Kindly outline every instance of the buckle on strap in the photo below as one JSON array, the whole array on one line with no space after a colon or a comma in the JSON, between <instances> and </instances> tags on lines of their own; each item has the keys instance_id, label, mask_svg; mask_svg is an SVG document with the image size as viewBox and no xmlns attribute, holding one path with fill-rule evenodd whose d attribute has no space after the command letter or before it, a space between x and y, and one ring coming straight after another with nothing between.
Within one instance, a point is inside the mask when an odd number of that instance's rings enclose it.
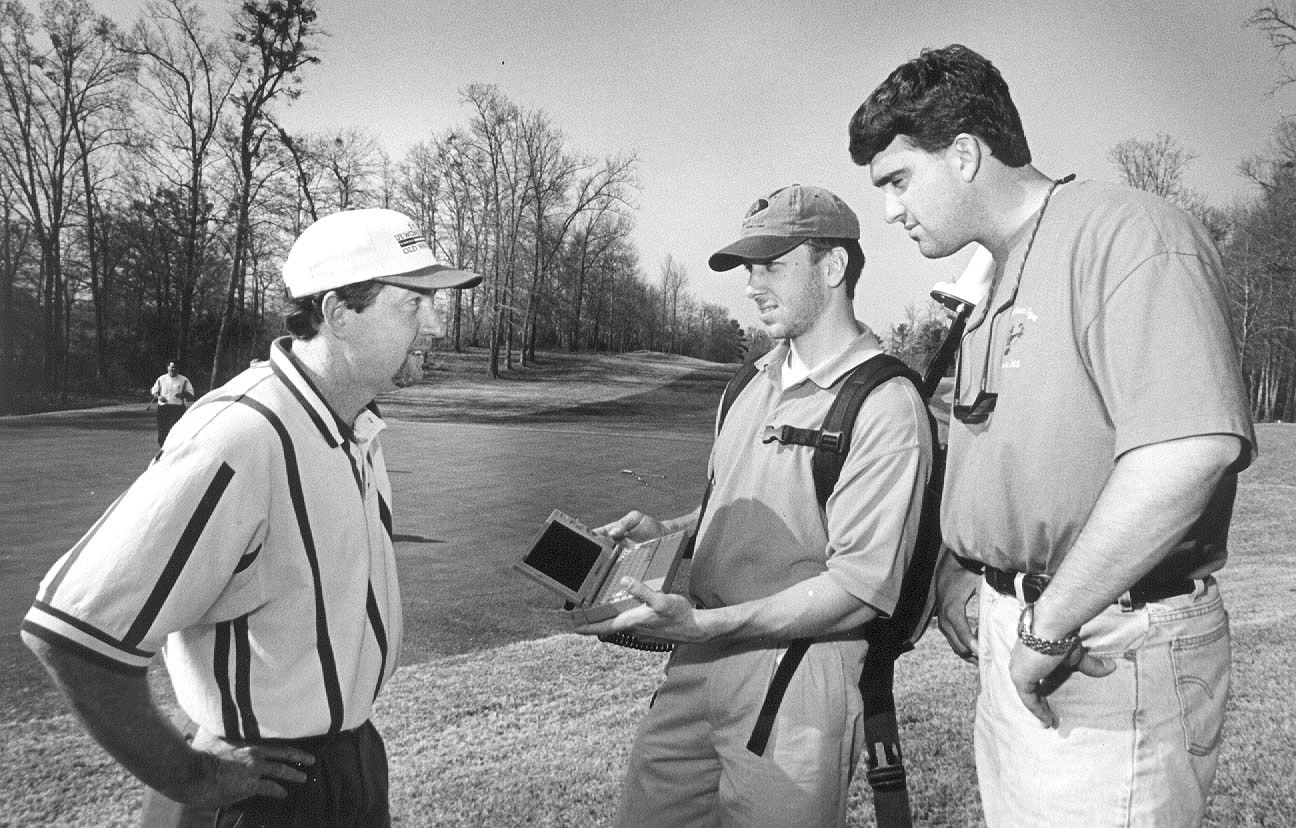
<instances>
[{"instance_id":1,"label":"buckle on strap","mask_svg":"<svg viewBox=\"0 0 1296 828\"><path fill-rule=\"evenodd\" d=\"M844 449L844 443L842 431L822 431L821 429L816 447L820 449L836 453L841 453Z\"/></svg>"},{"instance_id":2,"label":"buckle on strap","mask_svg":"<svg viewBox=\"0 0 1296 828\"><path fill-rule=\"evenodd\" d=\"M786 425L779 426L767 425L765 427L762 442L766 444L777 442L785 445L792 441L792 426Z\"/></svg>"},{"instance_id":3,"label":"buckle on strap","mask_svg":"<svg viewBox=\"0 0 1296 828\"><path fill-rule=\"evenodd\" d=\"M843 453L846 449L845 441L843 432L800 428L789 425L774 426L769 424L764 430L762 442L766 444L777 442L783 445L801 445L838 454Z\"/></svg>"}]
</instances>

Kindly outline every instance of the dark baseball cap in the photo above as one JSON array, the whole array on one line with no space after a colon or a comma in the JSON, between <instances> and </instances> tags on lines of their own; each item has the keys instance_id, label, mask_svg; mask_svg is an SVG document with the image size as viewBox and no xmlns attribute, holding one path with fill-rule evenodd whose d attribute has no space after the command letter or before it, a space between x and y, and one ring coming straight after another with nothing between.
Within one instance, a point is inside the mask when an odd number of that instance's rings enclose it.
<instances>
[{"instance_id":1,"label":"dark baseball cap","mask_svg":"<svg viewBox=\"0 0 1296 828\"><path fill-rule=\"evenodd\" d=\"M765 198L758 199L748 211L742 223L739 239L711 255L708 262L712 270L725 271L754 262L767 262L784 255L810 238L831 238L860 239L860 228L857 216L838 196L823 188L795 184L775 191Z\"/></svg>"}]
</instances>

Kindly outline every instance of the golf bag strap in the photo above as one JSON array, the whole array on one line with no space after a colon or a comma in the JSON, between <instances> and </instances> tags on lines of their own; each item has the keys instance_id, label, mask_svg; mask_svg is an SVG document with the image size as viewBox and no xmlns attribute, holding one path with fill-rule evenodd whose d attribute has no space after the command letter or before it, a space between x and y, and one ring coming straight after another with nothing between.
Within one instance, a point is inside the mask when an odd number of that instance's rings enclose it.
<instances>
[{"instance_id":1,"label":"golf bag strap","mask_svg":"<svg viewBox=\"0 0 1296 828\"><path fill-rule=\"evenodd\" d=\"M772 678L752 733L746 746L749 751L758 756L762 756L772 731L773 725L783 698L800 662L812 643L812 639L797 639L790 643Z\"/></svg>"}]
</instances>

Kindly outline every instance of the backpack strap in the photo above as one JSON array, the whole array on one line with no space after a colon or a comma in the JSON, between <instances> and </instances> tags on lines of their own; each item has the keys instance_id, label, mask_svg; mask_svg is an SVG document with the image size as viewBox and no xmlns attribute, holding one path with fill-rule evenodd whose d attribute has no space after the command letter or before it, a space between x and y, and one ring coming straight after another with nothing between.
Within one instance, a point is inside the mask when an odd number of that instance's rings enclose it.
<instances>
[{"instance_id":1,"label":"backpack strap","mask_svg":"<svg viewBox=\"0 0 1296 828\"><path fill-rule=\"evenodd\" d=\"M798 428L787 425L773 428L765 441L813 447L812 470L819 506L823 510L834 489L850 448L854 424L865 399L880 384L898 376L904 376L918 388L922 380L902 360L886 354L878 354L854 368L839 381L835 397L819 429ZM798 639L790 644L772 679L751 736L746 746L749 751L757 755L763 754L779 708L796 669L812 642L808 639Z\"/></svg>"},{"instance_id":2,"label":"backpack strap","mask_svg":"<svg viewBox=\"0 0 1296 828\"><path fill-rule=\"evenodd\" d=\"M826 504L834 489L850 449L854 424L865 399L879 385L895 377L906 377L921 394L924 380L901 360L884 352L869 359L854 368L839 381L835 397L819 428L813 429L785 425L768 427L764 441L807 446L815 449L812 459L812 470L817 500L821 509L826 509Z\"/></svg>"},{"instance_id":3,"label":"backpack strap","mask_svg":"<svg viewBox=\"0 0 1296 828\"><path fill-rule=\"evenodd\" d=\"M760 371L754 360L744 364L729 380L722 395L715 431L717 437L727 414L738 396L756 375Z\"/></svg>"},{"instance_id":4,"label":"backpack strap","mask_svg":"<svg viewBox=\"0 0 1296 828\"><path fill-rule=\"evenodd\" d=\"M758 756L762 756L766 747L783 697L801 661L813 642L810 638L795 639L788 645L771 681L751 735L745 749Z\"/></svg>"},{"instance_id":5,"label":"backpack strap","mask_svg":"<svg viewBox=\"0 0 1296 828\"><path fill-rule=\"evenodd\" d=\"M722 395L715 428L715 436L718 436L728 413L737 397L756 375L760 371L754 360L744 364L729 380ZM714 485L714 477L708 474L707 484L699 508L697 526L701 526L701 519L707 507ZM694 534L689 537L683 553L683 558L692 558L696 537L696 528Z\"/></svg>"},{"instance_id":6,"label":"backpack strap","mask_svg":"<svg viewBox=\"0 0 1296 828\"><path fill-rule=\"evenodd\" d=\"M819 430L820 438L812 459L812 471L819 505L823 510L834 489L851 446L852 431L860 409L868 395L879 385L898 376L905 377L921 390L921 378L900 359L886 353L876 355L855 368L844 378Z\"/></svg>"}]
</instances>

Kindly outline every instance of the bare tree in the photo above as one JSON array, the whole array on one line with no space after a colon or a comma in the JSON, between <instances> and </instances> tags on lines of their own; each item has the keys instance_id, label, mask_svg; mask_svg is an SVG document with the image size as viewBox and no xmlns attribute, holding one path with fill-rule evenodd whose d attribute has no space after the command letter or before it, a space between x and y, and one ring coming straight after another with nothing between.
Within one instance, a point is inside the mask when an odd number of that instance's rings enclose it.
<instances>
[{"instance_id":1,"label":"bare tree","mask_svg":"<svg viewBox=\"0 0 1296 828\"><path fill-rule=\"evenodd\" d=\"M470 172L472 145L463 131L452 131L436 141L435 159L440 198L433 236L438 254L457 267L485 274L490 273L486 264L489 231L482 191L474 185L475 176ZM465 309L469 313L471 329L469 339L476 344L483 313L478 313L477 300L488 292L474 288L467 291L454 291L453 346L456 351L461 350Z\"/></svg>"},{"instance_id":2,"label":"bare tree","mask_svg":"<svg viewBox=\"0 0 1296 828\"><path fill-rule=\"evenodd\" d=\"M196 295L212 237L215 206L208 191L211 168L216 162L215 144L222 115L227 109L239 77L237 60L228 45L208 31L203 13L194 0L149 0L123 49L141 62L140 85L143 101L156 115L155 137L144 150L149 163L162 179L162 187L177 194L172 211L158 214L158 222L175 221L169 229L177 235L181 244L176 344L174 359L183 360L188 349Z\"/></svg>"},{"instance_id":3,"label":"bare tree","mask_svg":"<svg viewBox=\"0 0 1296 828\"><path fill-rule=\"evenodd\" d=\"M1288 50L1296 47L1296 6L1271 2L1263 5L1248 18L1245 25L1259 28L1282 60L1286 58ZM1284 63L1282 73L1276 83L1277 89L1296 81L1296 74L1290 64Z\"/></svg>"},{"instance_id":4,"label":"bare tree","mask_svg":"<svg viewBox=\"0 0 1296 828\"><path fill-rule=\"evenodd\" d=\"M636 159L634 155L610 157L597 164L592 159L567 152L561 134L552 127L544 113L534 112L525 117L521 136L526 154L534 220L532 239L533 255L531 280L525 301L523 365L535 360L536 328L541 305L550 298L546 289L550 269L574 225L583 217L589 217L591 225L600 222L605 214L627 205L628 190L634 185Z\"/></svg>"},{"instance_id":5,"label":"bare tree","mask_svg":"<svg viewBox=\"0 0 1296 828\"><path fill-rule=\"evenodd\" d=\"M42 5L42 22L51 42L60 85L66 95L80 176L84 229L84 250L95 321L94 329L96 374L101 386L110 383L109 312L113 299L111 269L104 267L100 188L112 165L111 153L129 144L130 135L127 84L133 78L134 64L115 48L121 37L114 22L94 12L86 0L55 0ZM63 348L64 376L71 349Z\"/></svg>"},{"instance_id":6,"label":"bare tree","mask_svg":"<svg viewBox=\"0 0 1296 828\"><path fill-rule=\"evenodd\" d=\"M14 207L15 201L14 188L6 168L0 165L0 415L6 415L14 412L17 363L15 324L17 320L15 287L29 233L17 220Z\"/></svg>"},{"instance_id":7,"label":"bare tree","mask_svg":"<svg viewBox=\"0 0 1296 828\"><path fill-rule=\"evenodd\" d=\"M62 236L74 198L76 184L72 118L66 97L59 82L58 57L35 41L39 34L33 17L20 1L9 0L0 4L0 84L3 88L3 109L0 113L0 155L17 197L15 205L32 228L41 252L38 300L42 313L42 374L46 382L63 389L63 346L66 334Z\"/></svg>"},{"instance_id":8,"label":"bare tree","mask_svg":"<svg viewBox=\"0 0 1296 828\"><path fill-rule=\"evenodd\" d=\"M379 206L381 202L382 184L381 174L385 161L385 156L379 143L373 135L355 127L346 127L329 134L320 136L310 143L315 155L316 162L322 170L323 196L317 193L317 200L328 204L331 212L361 207Z\"/></svg>"},{"instance_id":9,"label":"bare tree","mask_svg":"<svg viewBox=\"0 0 1296 828\"><path fill-rule=\"evenodd\" d=\"M686 296L687 272L669 253L661 265L660 276L663 329L668 337L668 342L662 344L667 352L678 352L681 335L681 299Z\"/></svg>"},{"instance_id":10,"label":"bare tree","mask_svg":"<svg viewBox=\"0 0 1296 828\"><path fill-rule=\"evenodd\" d=\"M1149 192L1166 199L1193 215L1206 226L1212 237L1218 243L1222 241L1227 229L1224 215L1209 204L1202 194L1186 184L1185 176L1188 166L1196 157L1195 153L1180 147L1174 139L1164 134L1158 134L1154 140L1124 139L1109 151L1108 156L1123 181L1131 187Z\"/></svg>"},{"instance_id":11,"label":"bare tree","mask_svg":"<svg viewBox=\"0 0 1296 828\"><path fill-rule=\"evenodd\" d=\"M274 127L267 117L270 105L278 98L292 100L300 95L298 71L319 60L311 52L313 38L320 33L313 25L317 15L311 0L245 0L234 20L235 62L243 68L232 98L237 123L230 141L235 183L234 202L231 208L235 224L230 273L213 354L209 387L216 387L221 377L221 362L227 334L245 288L252 231L251 214L255 196L267 177L260 169L265 147Z\"/></svg>"},{"instance_id":12,"label":"bare tree","mask_svg":"<svg viewBox=\"0 0 1296 828\"><path fill-rule=\"evenodd\" d=\"M489 375L493 378L500 376L500 357L503 350L506 368L512 368L513 335L517 313L515 284L523 245L522 229L533 194L518 136L521 111L494 85L472 84L463 92L464 99L472 108L474 113L464 137L467 166L485 214L488 231L489 271L484 274L490 282L491 310Z\"/></svg>"},{"instance_id":13,"label":"bare tree","mask_svg":"<svg viewBox=\"0 0 1296 828\"><path fill-rule=\"evenodd\" d=\"M1108 158L1116 167L1121 177L1129 186L1149 192L1175 202L1185 194L1186 188L1183 178L1186 168L1195 157L1194 153L1182 148L1168 135L1159 134L1151 141L1129 138L1118 143L1108 152Z\"/></svg>"}]
</instances>

